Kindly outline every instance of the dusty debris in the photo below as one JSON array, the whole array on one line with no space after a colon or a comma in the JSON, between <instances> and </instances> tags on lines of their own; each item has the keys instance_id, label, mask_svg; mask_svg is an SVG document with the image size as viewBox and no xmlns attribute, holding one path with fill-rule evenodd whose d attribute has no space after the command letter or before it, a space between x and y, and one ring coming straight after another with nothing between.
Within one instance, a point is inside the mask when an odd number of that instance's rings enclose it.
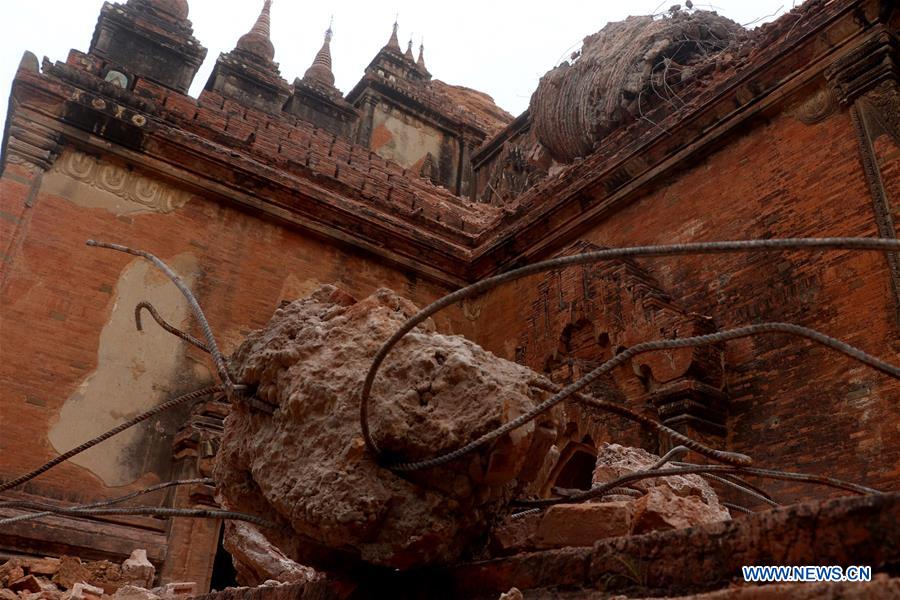
<instances>
[{"instance_id":1,"label":"dusty debris","mask_svg":"<svg viewBox=\"0 0 900 600\"><path fill-rule=\"evenodd\" d=\"M292 560L326 570L346 566L349 559L397 568L456 561L514 496L524 464L540 462L554 436L534 436L535 428L555 428L556 412L515 430L488 448L442 467L401 475L377 465L360 437L358 393L366 370L379 347L417 307L384 288L360 302L333 286L322 286L309 297L279 308L265 329L252 333L231 359L235 379L256 388L256 397L280 407L269 417L239 404L227 419L214 474L222 505L279 520L285 528L264 531L270 540ZM533 373L523 367L494 356L459 336L444 336L422 326L407 336L387 359L374 386L371 425L379 444L389 455L415 461L451 451L536 406L547 395L527 384Z\"/></svg>"},{"instance_id":2,"label":"dusty debris","mask_svg":"<svg viewBox=\"0 0 900 600\"><path fill-rule=\"evenodd\" d=\"M104 589L81 582L74 584L69 595L69 600L101 600L104 594Z\"/></svg>"},{"instance_id":3,"label":"dusty debris","mask_svg":"<svg viewBox=\"0 0 900 600\"><path fill-rule=\"evenodd\" d=\"M622 21L609 23L600 31L585 38L581 54L573 64L566 62L545 74L531 99L530 109L537 137L558 161L568 163L593 151L606 134L623 124L638 118L652 107L663 102L679 105L680 100L677 91L683 84L715 68L715 62L709 58L741 42L749 35L738 23L709 11L686 12L677 10L665 17L632 16Z\"/></svg>"},{"instance_id":4,"label":"dusty debris","mask_svg":"<svg viewBox=\"0 0 900 600\"><path fill-rule=\"evenodd\" d=\"M160 596L164 600L175 600L183 598L189 598L196 595L196 582L171 582L150 591Z\"/></svg>"},{"instance_id":5,"label":"dusty debris","mask_svg":"<svg viewBox=\"0 0 900 600\"><path fill-rule=\"evenodd\" d=\"M40 583L34 575L27 575L9 583L9 589L15 592L31 592L33 593L43 591Z\"/></svg>"},{"instance_id":6,"label":"dusty debris","mask_svg":"<svg viewBox=\"0 0 900 600\"><path fill-rule=\"evenodd\" d=\"M671 491L674 496L685 498L694 498L704 505L708 518L692 524L729 519L729 513L719 502L717 494L709 484L698 474L672 476L655 479L646 479L631 483L630 487L646 493L655 488L665 488ZM650 470L661 458L640 448L628 447L612 443L603 443L598 447L596 464L593 476L593 484L598 485L634 472Z\"/></svg>"},{"instance_id":7,"label":"dusty debris","mask_svg":"<svg viewBox=\"0 0 900 600\"><path fill-rule=\"evenodd\" d=\"M523 600L524 596L521 591L517 588L513 587L507 592L500 595L499 600Z\"/></svg>"},{"instance_id":8,"label":"dusty debris","mask_svg":"<svg viewBox=\"0 0 900 600\"><path fill-rule=\"evenodd\" d=\"M490 550L494 557L539 549L592 546L599 539L646 533L650 531L687 528L705 523L730 520L730 513L719 503L718 496L709 484L698 475L686 475L644 480L632 483L632 489L642 495L609 494L598 500L574 504L557 504L540 513L526 514L519 518L505 518L492 529ZM599 485L630 473L647 470L655 466L660 458L640 448L604 443L599 446L593 478L593 485Z\"/></svg>"},{"instance_id":9,"label":"dusty debris","mask_svg":"<svg viewBox=\"0 0 900 600\"><path fill-rule=\"evenodd\" d=\"M599 539L631 534L634 508L631 502L604 502L602 503L561 504L550 507L540 520L537 530L537 547L541 549L571 546L591 546Z\"/></svg>"},{"instance_id":10,"label":"dusty debris","mask_svg":"<svg viewBox=\"0 0 900 600\"><path fill-rule=\"evenodd\" d=\"M126 585L115 592L112 596L114 600L160 600L161 597L147 589L138 586Z\"/></svg>"},{"instance_id":11,"label":"dusty debris","mask_svg":"<svg viewBox=\"0 0 900 600\"><path fill-rule=\"evenodd\" d=\"M129 558L124 561L122 565L122 575L131 585L147 588L152 586L155 576L155 568L148 559L146 550L142 549L138 549L133 551Z\"/></svg>"},{"instance_id":12,"label":"dusty debris","mask_svg":"<svg viewBox=\"0 0 900 600\"><path fill-rule=\"evenodd\" d=\"M299 564L289 558L266 538L264 534L254 525L245 522L229 521L225 523L224 546L231 556L235 567L238 581L241 585L254 586L272 580L285 583L301 583L314 581L320 577L313 569Z\"/></svg>"},{"instance_id":13,"label":"dusty debris","mask_svg":"<svg viewBox=\"0 0 900 600\"><path fill-rule=\"evenodd\" d=\"M175 583L150 590L155 577L155 567L148 561L146 550L138 548L120 565L107 561L82 561L79 557L65 556L58 558L14 558L0 566L0 600L98 600L112 596L118 600L161 600L187 597L195 595L195 583Z\"/></svg>"}]
</instances>

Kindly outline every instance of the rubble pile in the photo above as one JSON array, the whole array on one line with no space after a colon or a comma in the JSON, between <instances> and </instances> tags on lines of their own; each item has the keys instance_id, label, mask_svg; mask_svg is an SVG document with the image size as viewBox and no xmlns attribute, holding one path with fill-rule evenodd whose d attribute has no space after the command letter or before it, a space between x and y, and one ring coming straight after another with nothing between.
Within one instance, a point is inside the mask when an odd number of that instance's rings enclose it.
<instances>
[{"instance_id":1,"label":"rubble pile","mask_svg":"<svg viewBox=\"0 0 900 600\"><path fill-rule=\"evenodd\" d=\"M529 105L537 137L557 161L567 163L589 154L608 133L622 125L639 118L661 103L671 103L677 108L681 102L677 92L685 84L716 69L715 56L746 41L750 34L737 23L710 11L683 11L674 8L669 15L661 18L650 16L632 16L622 21L609 23L598 32L585 38L581 52L572 63L564 62L542 77Z\"/></svg>"},{"instance_id":2,"label":"rubble pile","mask_svg":"<svg viewBox=\"0 0 900 600\"><path fill-rule=\"evenodd\" d=\"M195 594L195 583L170 583L154 589L155 567L149 561L145 550L137 549L121 565L106 561L82 561L79 557L63 556L59 558L13 558L0 566L0 600L98 600L111 598L115 600L172 600L191 597Z\"/></svg>"},{"instance_id":3,"label":"rubble pile","mask_svg":"<svg viewBox=\"0 0 900 600\"><path fill-rule=\"evenodd\" d=\"M498 556L526 551L574 546L592 546L599 539L686 528L713 522L730 520L730 512L720 504L716 493L700 475L679 475L656 479L645 479L634 482L628 486L642 494L638 497L619 495L605 496L600 500L577 504L557 504L541 514L533 514L517 519L505 519L492 530L491 551ZM631 473L651 469L660 458L642 449L605 443L598 448L596 467L593 474L593 485L597 486Z\"/></svg>"},{"instance_id":4,"label":"rubble pile","mask_svg":"<svg viewBox=\"0 0 900 600\"><path fill-rule=\"evenodd\" d=\"M399 569L428 564L445 564L459 560L506 508L513 496L531 481L556 436L558 413L552 412L512 432L485 448L444 466L402 474L379 465L364 444L359 427L359 390L378 347L417 309L411 302L383 288L360 302L334 286L321 286L311 296L280 307L265 329L251 333L231 359L232 377L254 389L256 397L279 407L271 416L239 402L227 418L214 470L218 501L226 508L258 515L278 522L279 528L228 527L225 544L233 550L241 584L252 585L281 571L300 578L308 575L295 564L327 571L362 562ZM459 336L439 335L426 323L407 335L386 359L373 387L370 424L379 445L388 456L416 461L452 451L537 406L548 394L527 385L534 374L522 366L498 358ZM256 552L268 544L281 555L272 560L269 551Z\"/></svg>"}]
</instances>

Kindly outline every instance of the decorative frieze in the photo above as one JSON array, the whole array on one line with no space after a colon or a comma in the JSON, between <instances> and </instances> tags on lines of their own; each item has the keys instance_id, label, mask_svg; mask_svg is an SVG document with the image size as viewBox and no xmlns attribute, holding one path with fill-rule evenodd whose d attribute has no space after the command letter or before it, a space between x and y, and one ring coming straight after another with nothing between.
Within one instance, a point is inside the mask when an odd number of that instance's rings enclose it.
<instances>
[{"instance_id":1,"label":"decorative frieze","mask_svg":"<svg viewBox=\"0 0 900 600\"><path fill-rule=\"evenodd\" d=\"M190 193L122 166L100 160L88 154L72 150L66 150L51 172L64 174L82 183L157 212L167 213L185 205L192 198Z\"/></svg>"}]
</instances>

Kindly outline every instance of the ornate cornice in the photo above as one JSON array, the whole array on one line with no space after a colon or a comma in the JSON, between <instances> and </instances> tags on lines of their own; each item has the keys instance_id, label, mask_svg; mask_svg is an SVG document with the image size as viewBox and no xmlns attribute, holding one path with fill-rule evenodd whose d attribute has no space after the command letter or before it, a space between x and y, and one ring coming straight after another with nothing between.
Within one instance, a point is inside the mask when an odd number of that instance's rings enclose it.
<instances>
[{"instance_id":1,"label":"ornate cornice","mask_svg":"<svg viewBox=\"0 0 900 600\"><path fill-rule=\"evenodd\" d=\"M900 77L900 41L881 24L875 27L876 34L857 47L854 51L837 61L825 71L825 75L836 98L843 105L850 105L854 100L885 81L897 81Z\"/></svg>"}]
</instances>

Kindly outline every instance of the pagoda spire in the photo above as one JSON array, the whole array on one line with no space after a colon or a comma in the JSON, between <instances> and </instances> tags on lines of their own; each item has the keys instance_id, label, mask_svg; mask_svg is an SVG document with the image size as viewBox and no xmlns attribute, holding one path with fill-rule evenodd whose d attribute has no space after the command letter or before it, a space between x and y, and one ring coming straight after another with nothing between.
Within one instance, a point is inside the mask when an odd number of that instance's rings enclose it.
<instances>
[{"instance_id":1,"label":"pagoda spire","mask_svg":"<svg viewBox=\"0 0 900 600\"><path fill-rule=\"evenodd\" d=\"M330 48L330 43L333 35L332 26L330 23L329 27L326 31L323 45L317 54L312 64L304 75L303 79L308 81L313 80L333 88L335 79L332 70L332 60Z\"/></svg>"},{"instance_id":2,"label":"pagoda spire","mask_svg":"<svg viewBox=\"0 0 900 600\"><path fill-rule=\"evenodd\" d=\"M250 31L239 39L236 47L270 63L274 58L275 50L271 40L271 10L272 0L265 0L262 10L256 22Z\"/></svg>"},{"instance_id":3,"label":"pagoda spire","mask_svg":"<svg viewBox=\"0 0 900 600\"><path fill-rule=\"evenodd\" d=\"M398 27L399 27L397 18L396 17L393 26L392 33L387 43L386 47L395 49L395 50L399 51L401 50L398 39Z\"/></svg>"},{"instance_id":4,"label":"pagoda spire","mask_svg":"<svg viewBox=\"0 0 900 600\"><path fill-rule=\"evenodd\" d=\"M414 57L412 48L413 42L412 37L410 37L407 48L405 53L405 57L412 62L414 62Z\"/></svg>"},{"instance_id":5,"label":"pagoda spire","mask_svg":"<svg viewBox=\"0 0 900 600\"><path fill-rule=\"evenodd\" d=\"M424 57L424 43L423 39L420 43L418 57L416 63L419 68L424 71L427 71L425 64Z\"/></svg>"}]
</instances>

